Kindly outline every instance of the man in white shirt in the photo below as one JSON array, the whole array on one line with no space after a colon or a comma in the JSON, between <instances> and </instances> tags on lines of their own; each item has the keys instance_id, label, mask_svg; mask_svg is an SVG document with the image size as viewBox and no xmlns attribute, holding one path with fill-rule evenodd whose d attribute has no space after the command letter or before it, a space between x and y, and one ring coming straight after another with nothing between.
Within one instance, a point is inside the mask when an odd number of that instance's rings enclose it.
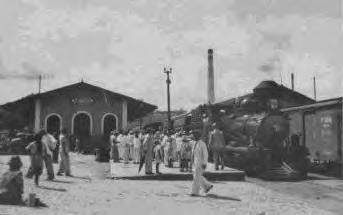
<instances>
[{"instance_id":1,"label":"man in white shirt","mask_svg":"<svg viewBox=\"0 0 343 215\"><path fill-rule=\"evenodd\" d=\"M118 145L117 143L119 155L119 159L123 159L123 155L124 151L123 142L124 138L123 137L122 131L120 131L118 137L117 135L117 139Z\"/></svg>"},{"instance_id":2,"label":"man in white shirt","mask_svg":"<svg viewBox=\"0 0 343 215\"><path fill-rule=\"evenodd\" d=\"M52 135L48 133L44 130L39 131L42 135L43 151L43 157L46 168L46 169L48 176L47 180L52 180L54 179L53 160L52 161L53 154L53 150L55 149L57 142L57 141Z\"/></svg>"},{"instance_id":3,"label":"man in white shirt","mask_svg":"<svg viewBox=\"0 0 343 215\"><path fill-rule=\"evenodd\" d=\"M183 139L181 131L180 133L179 131L176 135L176 160L179 162L180 172L183 168L181 158L181 147L182 149Z\"/></svg>"},{"instance_id":4,"label":"man in white shirt","mask_svg":"<svg viewBox=\"0 0 343 215\"><path fill-rule=\"evenodd\" d=\"M70 165L70 159L69 155L70 149L70 144L69 139L67 134L67 130L65 127L64 130L63 128L59 137L60 144L60 154L61 158L60 163L59 170L57 174L58 175L62 175L63 172L64 174L65 172L66 176L71 176Z\"/></svg>"},{"instance_id":5,"label":"man in white shirt","mask_svg":"<svg viewBox=\"0 0 343 215\"><path fill-rule=\"evenodd\" d=\"M202 188L206 194L207 193L214 187L204 178L203 174L207 166L208 158L208 150L206 144L200 139L201 135L199 131L193 131L194 143L194 144L192 152L192 162L194 165L194 173L193 178L192 191L191 196L199 196L200 190L200 188Z\"/></svg>"},{"instance_id":6,"label":"man in white shirt","mask_svg":"<svg viewBox=\"0 0 343 215\"><path fill-rule=\"evenodd\" d=\"M130 132L126 131L123 136L122 139L121 144L122 142L123 150L123 158L124 164L128 164L129 163L130 153L130 148L129 137L129 133Z\"/></svg>"},{"instance_id":7,"label":"man in white shirt","mask_svg":"<svg viewBox=\"0 0 343 215\"><path fill-rule=\"evenodd\" d=\"M130 131L128 135L129 151L129 158L130 160L134 160L134 135L133 131Z\"/></svg>"},{"instance_id":8,"label":"man in white shirt","mask_svg":"<svg viewBox=\"0 0 343 215\"><path fill-rule=\"evenodd\" d=\"M119 160L118 148L117 143L117 138L118 132L112 131L110 137L110 147L111 145L110 154L110 159L114 162L118 162Z\"/></svg>"}]
</instances>

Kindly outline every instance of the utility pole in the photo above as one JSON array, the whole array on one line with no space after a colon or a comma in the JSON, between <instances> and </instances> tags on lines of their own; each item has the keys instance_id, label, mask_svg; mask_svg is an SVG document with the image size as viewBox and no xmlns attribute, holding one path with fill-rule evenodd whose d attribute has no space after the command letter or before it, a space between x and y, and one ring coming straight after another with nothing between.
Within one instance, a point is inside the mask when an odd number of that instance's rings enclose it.
<instances>
[{"instance_id":1,"label":"utility pole","mask_svg":"<svg viewBox=\"0 0 343 215\"><path fill-rule=\"evenodd\" d=\"M41 85L42 79L42 75L39 75L38 79L39 77L39 87L38 92L40 95L41 91Z\"/></svg>"},{"instance_id":2,"label":"utility pole","mask_svg":"<svg viewBox=\"0 0 343 215\"><path fill-rule=\"evenodd\" d=\"M313 84L314 96L314 100L317 100L317 96L316 83L316 78L314 75L313 80Z\"/></svg>"},{"instance_id":3,"label":"utility pole","mask_svg":"<svg viewBox=\"0 0 343 215\"><path fill-rule=\"evenodd\" d=\"M169 68L169 70L165 68L164 69L164 73L168 74L167 75L167 79L166 81L167 87L167 97L168 113L168 134L171 128L171 120L170 103L170 83L171 85L170 75L172 72L172 68Z\"/></svg>"}]
</instances>

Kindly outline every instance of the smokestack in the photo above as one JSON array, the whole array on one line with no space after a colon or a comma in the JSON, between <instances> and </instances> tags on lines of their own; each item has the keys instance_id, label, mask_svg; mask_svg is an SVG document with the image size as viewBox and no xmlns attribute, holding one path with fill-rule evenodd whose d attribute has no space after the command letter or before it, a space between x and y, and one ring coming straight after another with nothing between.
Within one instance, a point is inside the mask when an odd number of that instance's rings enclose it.
<instances>
[{"instance_id":1,"label":"smokestack","mask_svg":"<svg viewBox=\"0 0 343 215\"><path fill-rule=\"evenodd\" d=\"M313 85L314 95L314 99L315 101L317 96L316 93L317 95L316 88L316 78L314 75L313 80Z\"/></svg>"},{"instance_id":2,"label":"smokestack","mask_svg":"<svg viewBox=\"0 0 343 215\"><path fill-rule=\"evenodd\" d=\"M294 90L294 73L291 73L291 84L292 88L290 89Z\"/></svg>"},{"instance_id":3,"label":"smokestack","mask_svg":"<svg viewBox=\"0 0 343 215\"><path fill-rule=\"evenodd\" d=\"M208 49L208 102L209 104L213 104L215 101L214 83L214 74L213 57L213 49Z\"/></svg>"}]
</instances>

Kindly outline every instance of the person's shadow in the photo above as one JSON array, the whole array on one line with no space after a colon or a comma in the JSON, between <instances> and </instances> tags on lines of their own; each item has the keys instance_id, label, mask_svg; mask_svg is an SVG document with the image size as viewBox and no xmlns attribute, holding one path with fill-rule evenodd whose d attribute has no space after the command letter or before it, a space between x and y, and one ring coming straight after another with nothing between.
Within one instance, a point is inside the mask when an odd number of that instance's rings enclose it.
<instances>
[{"instance_id":1,"label":"person's shadow","mask_svg":"<svg viewBox=\"0 0 343 215\"><path fill-rule=\"evenodd\" d=\"M46 190L55 191L62 192L66 192L67 190L63 188L56 188L44 186L40 185L39 187L38 185L38 188Z\"/></svg>"},{"instance_id":2,"label":"person's shadow","mask_svg":"<svg viewBox=\"0 0 343 215\"><path fill-rule=\"evenodd\" d=\"M223 196L215 194L207 194L207 195L203 197L207 198L216 199L222 200L235 201L241 201L240 199L231 197Z\"/></svg>"},{"instance_id":3,"label":"person's shadow","mask_svg":"<svg viewBox=\"0 0 343 215\"><path fill-rule=\"evenodd\" d=\"M75 183L71 181L67 181L59 180L56 179L51 182L56 183L68 184L72 184Z\"/></svg>"},{"instance_id":4,"label":"person's shadow","mask_svg":"<svg viewBox=\"0 0 343 215\"><path fill-rule=\"evenodd\" d=\"M91 181L93 180L89 177L79 176L72 175L74 176L70 176L70 178L78 179L82 180Z\"/></svg>"}]
</instances>

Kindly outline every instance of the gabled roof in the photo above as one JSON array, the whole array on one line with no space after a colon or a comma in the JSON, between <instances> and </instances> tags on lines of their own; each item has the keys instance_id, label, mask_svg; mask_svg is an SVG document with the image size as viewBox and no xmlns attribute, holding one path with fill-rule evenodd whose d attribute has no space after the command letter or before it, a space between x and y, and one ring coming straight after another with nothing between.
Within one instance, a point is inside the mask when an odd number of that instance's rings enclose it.
<instances>
[{"instance_id":1,"label":"gabled roof","mask_svg":"<svg viewBox=\"0 0 343 215\"><path fill-rule=\"evenodd\" d=\"M6 108L7 110L9 106L10 107L19 103L27 102L28 101L32 101L37 98L42 98L46 97L59 95L66 92L70 91L76 88L81 88L90 89L103 92L115 97L122 99L127 100L128 104L128 110L130 119L128 120L132 120L136 118L141 117L148 113L153 111L153 110L157 109L157 106L147 103L141 100L136 99L128 96L111 91L94 85L82 81L77 83L69 85L52 90L45 92L36 94L32 94L15 101L7 103L0 106Z\"/></svg>"}]
</instances>

